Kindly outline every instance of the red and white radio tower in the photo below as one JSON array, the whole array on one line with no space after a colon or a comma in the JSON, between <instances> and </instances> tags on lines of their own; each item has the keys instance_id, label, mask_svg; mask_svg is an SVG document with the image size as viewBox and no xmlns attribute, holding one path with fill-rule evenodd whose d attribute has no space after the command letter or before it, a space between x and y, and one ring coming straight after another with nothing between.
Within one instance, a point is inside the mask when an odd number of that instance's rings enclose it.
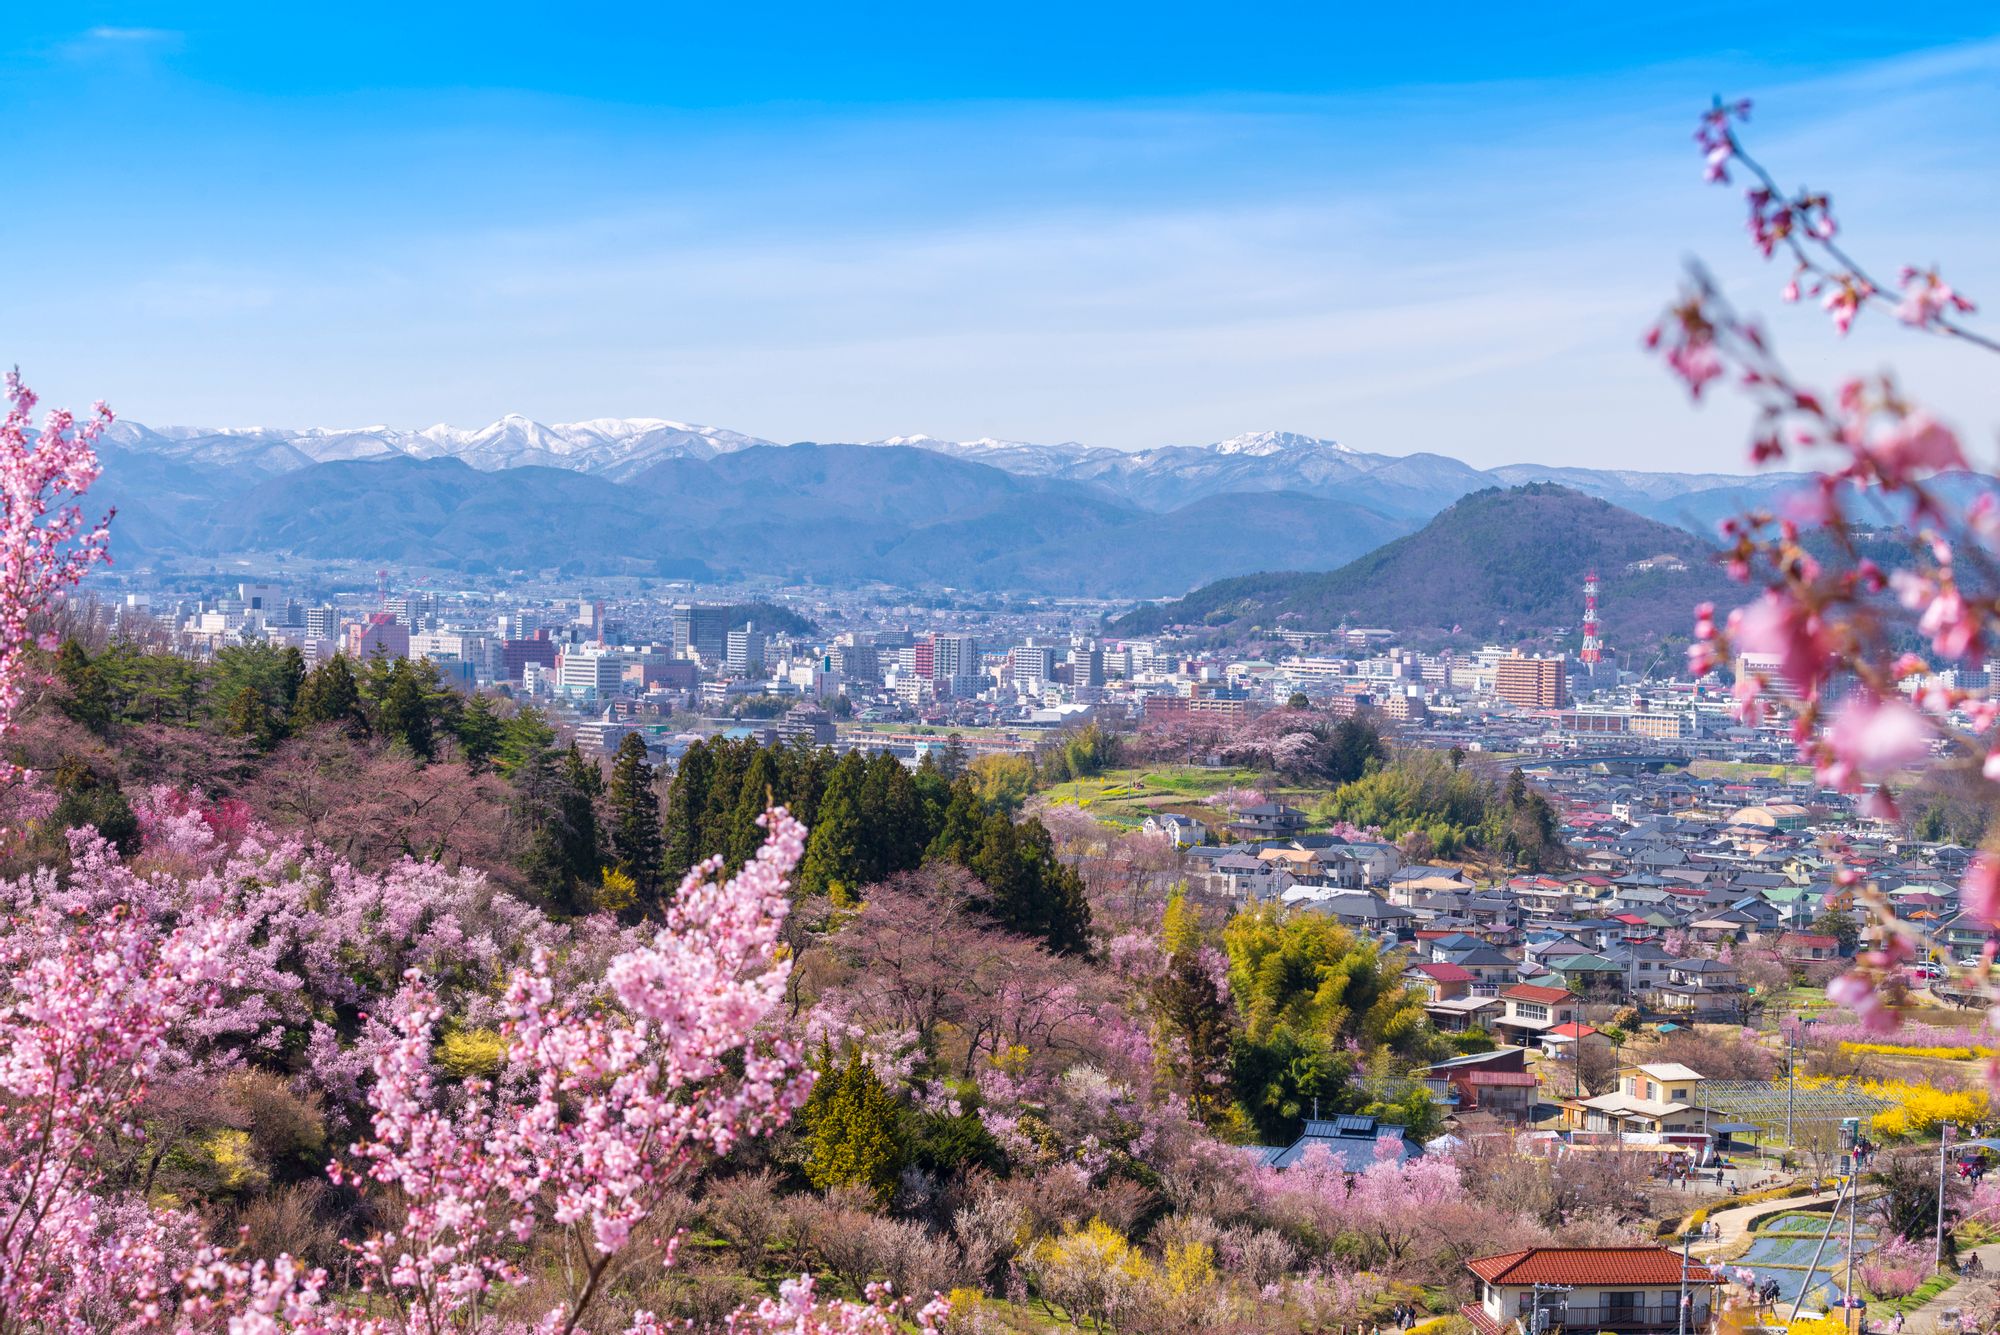
<instances>
[{"instance_id":1,"label":"red and white radio tower","mask_svg":"<svg viewBox=\"0 0 2000 1335\"><path fill-rule=\"evenodd\" d=\"M1603 656L1603 647L1600 635L1597 610L1598 576L1595 571L1587 573L1584 587L1585 605L1582 626L1582 645L1579 657L1593 675Z\"/></svg>"}]
</instances>

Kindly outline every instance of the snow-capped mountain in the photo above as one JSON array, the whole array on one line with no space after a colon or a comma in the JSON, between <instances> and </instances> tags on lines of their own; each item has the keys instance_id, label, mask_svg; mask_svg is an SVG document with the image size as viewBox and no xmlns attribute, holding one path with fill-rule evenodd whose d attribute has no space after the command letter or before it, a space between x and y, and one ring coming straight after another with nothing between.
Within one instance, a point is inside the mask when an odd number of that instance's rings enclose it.
<instances>
[{"instance_id":1,"label":"snow-capped mountain","mask_svg":"<svg viewBox=\"0 0 2000 1335\"><path fill-rule=\"evenodd\" d=\"M1327 451L1350 454L1357 453L1336 441L1302 435L1297 433L1273 430L1242 434L1208 447L1220 454L1265 457L1295 453L1319 453Z\"/></svg>"},{"instance_id":2,"label":"snow-capped mountain","mask_svg":"<svg viewBox=\"0 0 2000 1335\"><path fill-rule=\"evenodd\" d=\"M1359 451L1336 440L1266 429L1202 445L1168 445L1128 451L1068 442L1045 444L1000 439L950 440L922 434L897 435L866 443L871 447L917 449L1025 477L1079 483L1143 509L1164 512L1219 496L1287 492L1340 500L1382 516L1419 523L1468 493L1534 479L1553 480L1654 516L1687 523L1695 513L1682 500L1700 494L1728 498L1769 486L1771 479L1515 465L1487 471L1437 453L1399 456ZM549 425L512 413L484 427L470 429L441 424L415 431L379 425L341 429L154 427L120 422L109 434L114 445L191 464L218 466L263 478L333 461L453 457L487 473L526 466L554 467L624 483L668 460L710 460L774 442L728 429L655 418L605 418Z\"/></svg>"},{"instance_id":3,"label":"snow-capped mountain","mask_svg":"<svg viewBox=\"0 0 2000 1335\"><path fill-rule=\"evenodd\" d=\"M733 431L661 419L608 419L546 425L514 413L483 427L471 430L441 423L418 431L378 426L341 429L218 428L174 426L153 428L125 421L115 425L107 437L114 445L187 461L275 474L324 462L405 456L417 458L456 457L483 471L529 466L559 467L620 481L666 458L706 458L770 442Z\"/></svg>"}]
</instances>

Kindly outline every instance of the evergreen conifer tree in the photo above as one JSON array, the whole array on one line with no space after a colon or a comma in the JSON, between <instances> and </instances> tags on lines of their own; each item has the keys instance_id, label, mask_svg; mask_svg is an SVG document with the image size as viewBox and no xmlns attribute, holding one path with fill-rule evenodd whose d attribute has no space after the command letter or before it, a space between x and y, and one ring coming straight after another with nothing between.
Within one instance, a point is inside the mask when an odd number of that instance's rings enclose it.
<instances>
[{"instance_id":1,"label":"evergreen conifer tree","mask_svg":"<svg viewBox=\"0 0 2000 1335\"><path fill-rule=\"evenodd\" d=\"M878 1202L886 1202L906 1159L899 1135L900 1103L855 1048L844 1063L835 1066L830 1053L823 1055L819 1078L799 1116L805 1147L805 1172L812 1186L823 1191L843 1185L871 1190Z\"/></svg>"},{"instance_id":2,"label":"evergreen conifer tree","mask_svg":"<svg viewBox=\"0 0 2000 1335\"><path fill-rule=\"evenodd\" d=\"M302 729L332 722L364 730L366 725L361 713L359 689L346 655L336 654L333 658L315 668L300 685L293 707L295 725Z\"/></svg>"},{"instance_id":3,"label":"evergreen conifer tree","mask_svg":"<svg viewBox=\"0 0 2000 1335\"><path fill-rule=\"evenodd\" d=\"M861 888L862 850L867 837L860 806L866 768L858 752L848 751L835 765L819 805L818 822L813 828L795 883L802 899L825 894L841 905L851 904Z\"/></svg>"},{"instance_id":4,"label":"evergreen conifer tree","mask_svg":"<svg viewBox=\"0 0 2000 1335\"><path fill-rule=\"evenodd\" d=\"M609 835L617 870L633 882L633 892L643 904L655 901L660 885L662 853L661 819L658 798L653 786L654 774L643 738L635 732L622 739L614 758L608 791Z\"/></svg>"},{"instance_id":5,"label":"evergreen conifer tree","mask_svg":"<svg viewBox=\"0 0 2000 1335\"><path fill-rule=\"evenodd\" d=\"M461 712L455 732L459 747L468 769L475 773L484 772L499 747L503 725L490 698L484 694L474 694Z\"/></svg>"},{"instance_id":6,"label":"evergreen conifer tree","mask_svg":"<svg viewBox=\"0 0 2000 1335\"><path fill-rule=\"evenodd\" d=\"M709 784L713 774L713 759L706 742L698 740L690 745L682 757L669 786L664 821L661 878L663 888L675 887L691 866L703 856L699 841L701 813L707 805Z\"/></svg>"}]
</instances>

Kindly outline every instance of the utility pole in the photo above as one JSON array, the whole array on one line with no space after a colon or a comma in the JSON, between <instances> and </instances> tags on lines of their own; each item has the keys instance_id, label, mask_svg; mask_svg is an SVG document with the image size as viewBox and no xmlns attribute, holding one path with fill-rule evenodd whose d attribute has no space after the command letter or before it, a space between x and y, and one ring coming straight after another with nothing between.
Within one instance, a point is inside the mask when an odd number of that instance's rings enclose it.
<instances>
[{"instance_id":1,"label":"utility pole","mask_svg":"<svg viewBox=\"0 0 2000 1335\"><path fill-rule=\"evenodd\" d=\"M1843 1285L1843 1329L1852 1329L1855 1325L1854 1273L1856 1262L1855 1250L1856 1216L1858 1212L1859 1180L1859 1145L1850 1146L1850 1181L1852 1185L1850 1192L1846 1256Z\"/></svg>"},{"instance_id":2,"label":"utility pole","mask_svg":"<svg viewBox=\"0 0 2000 1335\"><path fill-rule=\"evenodd\" d=\"M1796 1044L1796 1021L1790 1026L1782 1030L1786 1045L1787 1091L1785 1143L1788 1151L1795 1151L1794 1132L1794 1107Z\"/></svg>"},{"instance_id":3,"label":"utility pole","mask_svg":"<svg viewBox=\"0 0 2000 1335\"><path fill-rule=\"evenodd\" d=\"M1685 1229L1681 1234L1681 1263L1678 1335L1688 1335L1688 1323L1690 1303L1688 1281L1689 1249L1692 1232Z\"/></svg>"},{"instance_id":4,"label":"utility pole","mask_svg":"<svg viewBox=\"0 0 2000 1335\"><path fill-rule=\"evenodd\" d=\"M1945 1222L1945 1209L1947 1153L1955 1131L1955 1125L1949 1122L1942 1124L1938 1166L1936 1223L1936 1244L1933 1270L1942 1271Z\"/></svg>"}]
</instances>

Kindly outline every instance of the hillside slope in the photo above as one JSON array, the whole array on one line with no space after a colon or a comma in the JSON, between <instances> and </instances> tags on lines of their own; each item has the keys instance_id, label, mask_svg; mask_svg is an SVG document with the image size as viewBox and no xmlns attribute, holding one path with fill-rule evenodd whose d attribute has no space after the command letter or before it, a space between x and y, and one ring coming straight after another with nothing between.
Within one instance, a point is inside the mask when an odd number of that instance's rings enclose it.
<instances>
[{"instance_id":1,"label":"hillside slope","mask_svg":"<svg viewBox=\"0 0 2000 1335\"><path fill-rule=\"evenodd\" d=\"M1707 545L1686 532L1560 486L1538 483L1511 489L1481 491L1458 501L1420 530L1332 571L1266 573L1219 581L1176 601L1135 610L1111 625L1119 633L1148 634L1173 626L1330 628L1342 624L1390 628L1415 637L1519 638L1573 628L1580 619L1584 574L1597 570L1605 635L1614 647L1644 648L1666 635L1685 633L1695 602L1741 592L1710 562ZM1667 558L1661 567L1639 568L1654 558Z\"/></svg>"}]
</instances>

